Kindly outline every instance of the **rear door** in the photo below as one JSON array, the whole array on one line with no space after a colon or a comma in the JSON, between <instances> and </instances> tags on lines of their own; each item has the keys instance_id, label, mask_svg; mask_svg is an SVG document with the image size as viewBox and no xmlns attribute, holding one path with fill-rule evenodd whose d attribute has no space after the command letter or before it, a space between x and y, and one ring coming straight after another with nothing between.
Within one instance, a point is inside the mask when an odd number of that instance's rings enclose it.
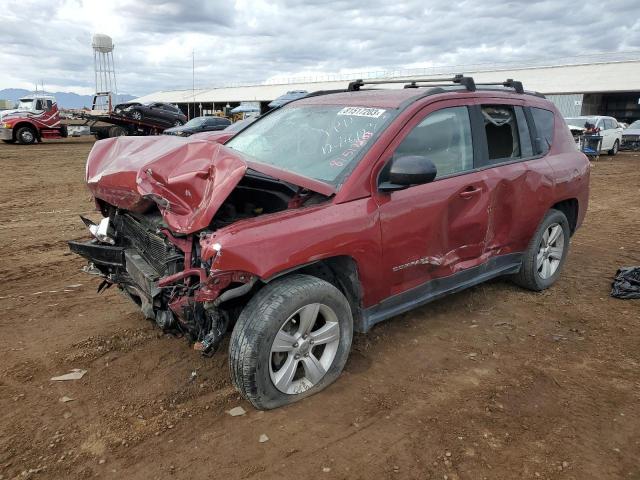
<instances>
[{"instance_id":1,"label":"rear door","mask_svg":"<svg viewBox=\"0 0 640 480\"><path fill-rule=\"evenodd\" d=\"M460 100L444 101L429 105L407 123L382 156L378 184L385 180L390 161L394 156L409 155L422 155L427 157L437 166L438 174L433 182L389 193L377 192L376 197L379 207L383 249L382 267L388 280L389 295L394 295L429 282L477 265L483 262L483 255L490 214L486 172L474 171L476 133L472 129L470 109L475 100L471 99L461 106Z\"/></svg>"},{"instance_id":2,"label":"rear door","mask_svg":"<svg viewBox=\"0 0 640 480\"><path fill-rule=\"evenodd\" d=\"M210 131L215 131L220 130L223 128L220 123L221 123L221 119L217 117L208 117L205 122L203 126L203 130Z\"/></svg>"},{"instance_id":3,"label":"rear door","mask_svg":"<svg viewBox=\"0 0 640 480\"><path fill-rule=\"evenodd\" d=\"M553 141L554 116L553 112L541 109L530 109L523 107L523 102L508 99L497 99L479 106L483 123L483 139L485 144L481 146L479 168L483 168L487 176L488 202L491 215L486 237L485 253L488 257L509 256L517 255L525 250L532 235L549 206L548 201L552 194L553 186L553 172L546 158ZM528 127L535 127L536 121L541 126L538 130Z\"/></svg>"}]
</instances>

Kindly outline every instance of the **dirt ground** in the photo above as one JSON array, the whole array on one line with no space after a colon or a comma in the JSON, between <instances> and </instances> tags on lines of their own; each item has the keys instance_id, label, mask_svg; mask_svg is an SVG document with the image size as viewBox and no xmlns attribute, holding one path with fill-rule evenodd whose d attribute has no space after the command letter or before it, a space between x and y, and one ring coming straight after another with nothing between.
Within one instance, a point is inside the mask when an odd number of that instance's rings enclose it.
<instances>
[{"instance_id":1,"label":"dirt ground","mask_svg":"<svg viewBox=\"0 0 640 480\"><path fill-rule=\"evenodd\" d=\"M85 229L77 214L94 215L91 199L83 184L84 162L93 142L77 139L30 146L0 145L0 479L149 478L465 479L640 479L640 301L609 298L610 280L619 266L640 264L640 154L627 154L603 158L593 166L591 206L584 226L573 238L568 263L558 284L544 293L526 292L501 279L449 297L374 327L370 334L357 337L345 373L327 391L292 406L261 413L242 400L230 384L225 346L211 359L203 359L183 341L163 334L114 289L97 296L98 281L79 271L85 262L68 252L65 240L85 238ZM80 381L52 382L50 378L76 368L88 370ZM238 405L247 410L244 416L232 417L225 412ZM260 444L262 433L270 439Z\"/></svg>"}]
</instances>

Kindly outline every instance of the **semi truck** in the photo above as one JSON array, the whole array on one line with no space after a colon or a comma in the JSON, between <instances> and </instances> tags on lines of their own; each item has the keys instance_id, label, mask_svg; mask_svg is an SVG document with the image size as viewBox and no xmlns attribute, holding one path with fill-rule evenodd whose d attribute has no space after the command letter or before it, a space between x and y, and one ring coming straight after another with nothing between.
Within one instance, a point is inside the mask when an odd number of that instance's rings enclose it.
<instances>
[{"instance_id":1,"label":"semi truck","mask_svg":"<svg viewBox=\"0 0 640 480\"><path fill-rule=\"evenodd\" d=\"M34 94L20 98L17 107L11 110L0 111L0 139L6 143L33 144L44 139L55 139L64 138L68 135L66 125L62 124L57 104L55 97L45 94Z\"/></svg>"}]
</instances>

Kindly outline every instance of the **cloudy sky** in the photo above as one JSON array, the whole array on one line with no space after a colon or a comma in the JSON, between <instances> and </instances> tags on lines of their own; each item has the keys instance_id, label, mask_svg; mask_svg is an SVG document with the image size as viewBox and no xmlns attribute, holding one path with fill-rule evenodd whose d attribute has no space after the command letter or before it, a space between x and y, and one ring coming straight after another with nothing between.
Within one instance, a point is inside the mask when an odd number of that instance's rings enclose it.
<instances>
[{"instance_id":1,"label":"cloudy sky","mask_svg":"<svg viewBox=\"0 0 640 480\"><path fill-rule=\"evenodd\" d=\"M262 81L290 77L419 67L549 59L590 53L640 50L640 10L638 0L606 0L573 2L485 0L481 1L385 0L292 0L288 1L218 0L165 1L161 0L22 0L0 10L0 88L14 87L32 89L35 82L44 81L47 90L93 93L93 58L90 44L93 33L106 33L114 39L119 92L141 95L160 90L191 87L191 51L196 51L196 87Z\"/></svg>"}]
</instances>

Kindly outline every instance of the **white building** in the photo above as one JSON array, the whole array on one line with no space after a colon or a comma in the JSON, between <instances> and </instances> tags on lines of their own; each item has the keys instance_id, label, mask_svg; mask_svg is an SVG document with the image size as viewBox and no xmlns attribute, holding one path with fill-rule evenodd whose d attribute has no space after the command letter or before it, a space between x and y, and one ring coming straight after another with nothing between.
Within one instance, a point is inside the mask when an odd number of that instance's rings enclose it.
<instances>
[{"instance_id":1,"label":"white building","mask_svg":"<svg viewBox=\"0 0 640 480\"><path fill-rule=\"evenodd\" d=\"M365 72L341 76L337 75L321 78L294 79L281 83L220 87L216 88L160 91L140 98L135 101L157 101L178 104L191 117L214 110L237 106L241 103L259 103L263 112L267 109L267 103L290 90L305 90L310 92L322 90L345 89L349 81L359 78L385 78L438 77L447 78L458 72L473 77L477 83L505 80L511 78L522 82L526 90L533 90L544 94L557 105L565 116L588 115L592 114L609 115L623 121L640 120L640 52L630 52L634 54L599 54L575 57L561 61L550 61L546 64L523 66L503 65L468 65L382 72ZM388 88L402 88L402 84L394 84Z\"/></svg>"}]
</instances>

